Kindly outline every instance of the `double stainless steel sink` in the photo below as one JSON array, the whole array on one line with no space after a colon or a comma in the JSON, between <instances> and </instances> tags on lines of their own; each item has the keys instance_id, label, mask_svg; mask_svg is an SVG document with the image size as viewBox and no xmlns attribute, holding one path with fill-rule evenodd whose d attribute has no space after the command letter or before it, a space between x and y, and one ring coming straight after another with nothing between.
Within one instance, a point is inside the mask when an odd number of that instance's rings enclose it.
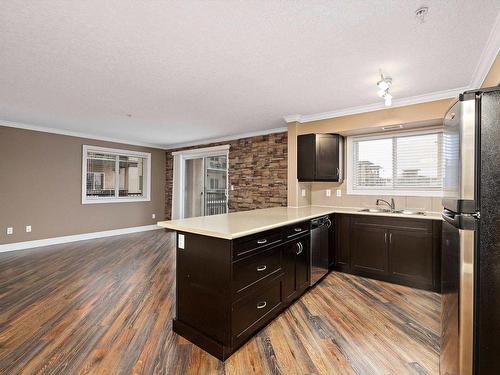
<instances>
[{"instance_id":1,"label":"double stainless steel sink","mask_svg":"<svg viewBox=\"0 0 500 375\"><path fill-rule=\"evenodd\" d=\"M380 213L388 213L406 215L420 215L424 216L426 214L425 213L421 211L409 210L393 210L389 209L371 208L365 208L358 211L359 212Z\"/></svg>"}]
</instances>

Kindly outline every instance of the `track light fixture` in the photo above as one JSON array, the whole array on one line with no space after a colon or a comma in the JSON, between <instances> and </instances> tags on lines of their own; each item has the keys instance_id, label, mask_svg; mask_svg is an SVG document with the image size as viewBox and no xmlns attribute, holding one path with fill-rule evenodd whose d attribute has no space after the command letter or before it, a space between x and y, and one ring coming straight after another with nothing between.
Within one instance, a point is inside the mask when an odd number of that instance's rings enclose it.
<instances>
[{"instance_id":1,"label":"track light fixture","mask_svg":"<svg viewBox=\"0 0 500 375\"><path fill-rule=\"evenodd\" d=\"M390 90L392 83L392 78L388 77L384 77L382 73L381 74L381 79L377 82L378 92L377 91L378 96L384 99L385 106L391 106L392 104L392 96L390 92Z\"/></svg>"}]
</instances>

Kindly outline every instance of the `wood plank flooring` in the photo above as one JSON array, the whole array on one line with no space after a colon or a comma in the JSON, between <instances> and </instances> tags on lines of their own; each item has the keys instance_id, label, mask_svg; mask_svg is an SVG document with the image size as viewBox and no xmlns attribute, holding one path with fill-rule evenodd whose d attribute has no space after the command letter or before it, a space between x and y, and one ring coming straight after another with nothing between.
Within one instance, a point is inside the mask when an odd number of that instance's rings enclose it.
<instances>
[{"instance_id":1,"label":"wood plank flooring","mask_svg":"<svg viewBox=\"0 0 500 375\"><path fill-rule=\"evenodd\" d=\"M159 230L155 231L0 254L0 374L288 374L438 374L440 296L436 294L339 273L332 273L264 329L224 363L218 360L172 332L171 323L174 312L175 272L174 234Z\"/></svg>"}]
</instances>

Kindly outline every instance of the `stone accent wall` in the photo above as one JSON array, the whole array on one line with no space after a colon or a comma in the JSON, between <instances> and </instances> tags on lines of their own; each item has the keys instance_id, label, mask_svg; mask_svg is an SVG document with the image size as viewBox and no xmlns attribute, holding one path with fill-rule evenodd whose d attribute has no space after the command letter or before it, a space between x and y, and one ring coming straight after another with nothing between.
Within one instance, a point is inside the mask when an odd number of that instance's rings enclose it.
<instances>
[{"instance_id":1,"label":"stone accent wall","mask_svg":"<svg viewBox=\"0 0 500 375\"><path fill-rule=\"evenodd\" d=\"M229 190L229 211L232 212L280 206L287 206L287 132L278 133L196 146L170 150L166 154L166 173L165 212L167 220L171 218L172 204L173 172L173 159L172 152L176 151L229 144L229 188L232 184L235 190Z\"/></svg>"}]
</instances>

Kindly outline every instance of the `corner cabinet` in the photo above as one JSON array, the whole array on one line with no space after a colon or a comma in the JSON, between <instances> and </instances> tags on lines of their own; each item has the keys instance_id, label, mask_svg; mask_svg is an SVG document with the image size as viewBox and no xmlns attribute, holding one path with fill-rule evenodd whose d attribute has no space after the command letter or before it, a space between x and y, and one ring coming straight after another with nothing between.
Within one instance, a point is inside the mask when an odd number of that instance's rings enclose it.
<instances>
[{"instance_id":1,"label":"corner cabinet","mask_svg":"<svg viewBox=\"0 0 500 375\"><path fill-rule=\"evenodd\" d=\"M422 289L440 292L440 284L441 222L437 220L361 215L350 215L336 214L336 235L335 256L333 268L340 271Z\"/></svg>"},{"instance_id":2,"label":"corner cabinet","mask_svg":"<svg viewBox=\"0 0 500 375\"><path fill-rule=\"evenodd\" d=\"M308 182L312 181L343 182L343 156L344 138L338 134L307 134L298 136L297 143L297 175L299 181Z\"/></svg>"}]
</instances>

